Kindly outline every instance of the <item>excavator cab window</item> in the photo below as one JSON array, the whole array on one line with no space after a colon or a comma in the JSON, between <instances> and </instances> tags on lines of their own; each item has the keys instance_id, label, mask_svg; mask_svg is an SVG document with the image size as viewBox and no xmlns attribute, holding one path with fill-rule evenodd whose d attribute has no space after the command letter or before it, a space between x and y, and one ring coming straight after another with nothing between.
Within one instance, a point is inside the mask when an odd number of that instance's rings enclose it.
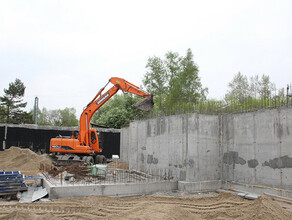
<instances>
[{"instance_id":1,"label":"excavator cab window","mask_svg":"<svg viewBox=\"0 0 292 220\"><path fill-rule=\"evenodd\" d=\"M79 131L77 130L73 130L73 136L72 134L73 138L77 139L79 134Z\"/></svg>"},{"instance_id":2,"label":"excavator cab window","mask_svg":"<svg viewBox=\"0 0 292 220\"><path fill-rule=\"evenodd\" d=\"M96 132L92 131L91 132L91 143L94 144L96 143Z\"/></svg>"},{"instance_id":3,"label":"excavator cab window","mask_svg":"<svg viewBox=\"0 0 292 220\"><path fill-rule=\"evenodd\" d=\"M102 149L103 149L102 141L101 134L102 133L98 132L97 133L99 144L99 148Z\"/></svg>"}]
</instances>

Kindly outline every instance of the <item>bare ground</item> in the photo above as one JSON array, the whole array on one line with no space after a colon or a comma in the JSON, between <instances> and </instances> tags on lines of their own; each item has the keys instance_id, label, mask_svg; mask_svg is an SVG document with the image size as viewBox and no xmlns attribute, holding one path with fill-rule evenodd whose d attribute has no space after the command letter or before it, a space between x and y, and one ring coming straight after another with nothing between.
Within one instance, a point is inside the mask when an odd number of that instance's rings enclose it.
<instances>
[{"instance_id":1,"label":"bare ground","mask_svg":"<svg viewBox=\"0 0 292 220\"><path fill-rule=\"evenodd\" d=\"M113 198L102 196L94 196L81 198L67 199L59 199L49 202L41 202L29 204L18 204L0 205L0 219L92 219L292 219L292 213L286 210L274 202L269 198L264 196L260 197L256 200L246 200L232 194L223 192L217 195L198 198L191 197L185 198L181 198L169 196L148 196L121 198Z\"/></svg>"}]
</instances>

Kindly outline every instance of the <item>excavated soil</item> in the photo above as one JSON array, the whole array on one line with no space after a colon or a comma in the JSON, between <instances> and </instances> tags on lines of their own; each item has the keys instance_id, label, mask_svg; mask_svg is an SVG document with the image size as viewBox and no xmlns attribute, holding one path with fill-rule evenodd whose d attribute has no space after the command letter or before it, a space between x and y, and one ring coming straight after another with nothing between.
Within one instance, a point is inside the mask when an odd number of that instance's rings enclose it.
<instances>
[{"instance_id":1,"label":"excavated soil","mask_svg":"<svg viewBox=\"0 0 292 220\"><path fill-rule=\"evenodd\" d=\"M107 164L108 168L115 169L127 169L125 170L129 169L129 163L127 162L122 162L119 160L116 160L112 161L113 162Z\"/></svg>"},{"instance_id":2,"label":"excavated soil","mask_svg":"<svg viewBox=\"0 0 292 220\"><path fill-rule=\"evenodd\" d=\"M41 171L46 171L50 170L55 166L53 166L51 161L47 155L38 155L32 151L28 149L23 149L16 147L13 147L13 146L8 149L4 151L0 151L0 170L11 171L20 171L24 174L29 175L33 175L38 173Z\"/></svg>"},{"instance_id":3,"label":"excavated soil","mask_svg":"<svg viewBox=\"0 0 292 220\"><path fill-rule=\"evenodd\" d=\"M166 196L149 196L122 198L113 198L101 196L95 196L71 199L59 199L49 202L41 202L29 204L0 205L0 219L83 219L285 219L292 219L292 213L284 209L274 202L269 198L264 196L260 197L256 200L246 200L234 195L224 192L215 196L199 198L182 198Z\"/></svg>"}]
</instances>

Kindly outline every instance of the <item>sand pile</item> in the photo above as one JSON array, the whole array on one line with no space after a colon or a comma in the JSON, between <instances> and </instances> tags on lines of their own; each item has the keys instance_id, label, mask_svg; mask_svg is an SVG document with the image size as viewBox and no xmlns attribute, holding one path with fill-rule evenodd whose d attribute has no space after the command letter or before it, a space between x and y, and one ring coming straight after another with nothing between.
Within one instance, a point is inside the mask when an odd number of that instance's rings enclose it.
<instances>
[{"instance_id":1,"label":"sand pile","mask_svg":"<svg viewBox=\"0 0 292 220\"><path fill-rule=\"evenodd\" d=\"M0 205L0 219L6 219L11 217L14 219L42 219L49 217L52 219L285 219L292 219L292 213L284 209L270 199L264 196L252 201L244 199L229 193L220 193L219 195L200 198L181 198L166 196L148 196L121 198L111 198L103 196L95 196L72 199L58 199L51 202L27 204L4 205ZM30 213L26 218L26 214Z\"/></svg>"},{"instance_id":2,"label":"sand pile","mask_svg":"<svg viewBox=\"0 0 292 220\"><path fill-rule=\"evenodd\" d=\"M0 151L0 170L13 171L23 171L21 172L28 175L31 174L35 174L41 171L45 171L50 170L53 166L51 161L48 156L49 155L38 155L32 151L28 149L23 149L16 147L10 147L10 148L4 151Z\"/></svg>"}]
</instances>

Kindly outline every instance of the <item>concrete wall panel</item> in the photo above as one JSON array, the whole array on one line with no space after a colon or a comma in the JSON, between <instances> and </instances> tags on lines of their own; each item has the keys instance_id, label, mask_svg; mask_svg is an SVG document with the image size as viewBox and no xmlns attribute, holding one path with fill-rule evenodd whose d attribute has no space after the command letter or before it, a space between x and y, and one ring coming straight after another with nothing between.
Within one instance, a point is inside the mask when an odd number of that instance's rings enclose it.
<instances>
[{"instance_id":1,"label":"concrete wall panel","mask_svg":"<svg viewBox=\"0 0 292 220\"><path fill-rule=\"evenodd\" d=\"M126 162L130 161L129 160L129 146L128 148L129 144L129 128L125 128L121 130L121 134L120 151L120 157L121 161Z\"/></svg>"},{"instance_id":2,"label":"concrete wall panel","mask_svg":"<svg viewBox=\"0 0 292 220\"><path fill-rule=\"evenodd\" d=\"M285 108L283 109L267 110L258 112L241 114L224 116L224 120L225 124L223 130L224 137L223 150L224 154L223 159L225 162L223 166L223 172L224 180L248 184L261 185L279 188L292 189L292 137L290 134L290 127L292 127L292 113L291 108Z\"/></svg>"},{"instance_id":3,"label":"concrete wall panel","mask_svg":"<svg viewBox=\"0 0 292 220\"><path fill-rule=\"evenodd\" d=\"M193 114L187 114L156 118L143 121L138 121L132 122L128 128L122 129L122 137L121 154L123 159L127 159L130 163L130 168L146 171L149 169L170 169L180 181L194 182L220 180L251 185L260 185L279 188L292 189L292 108L284 108L282 109L269 110L239 114L232 114L217 116Z\"/></svg>"},{"instance_id":4,"label":"concrete wall panel","mask_svg":"<svg viewBox=\"0 0 292 220\"><path fill-rule=\"evenodd\" d=\"M201 180L220 179L219 153L218 140L218 116L202 116L195 114L186 114L180 115L150 119L145 121L138 121L132 122L128 128L122 129L122 135L128 135L128 143L126 137L122 139L122 144L128 144L128 147L121 146L125 153L121 154L123 160L128 158L130 164L130 168L145 171L152 169L171 169L174 175L180 180L197 181Z\"/></svg>"}]
</instances>

